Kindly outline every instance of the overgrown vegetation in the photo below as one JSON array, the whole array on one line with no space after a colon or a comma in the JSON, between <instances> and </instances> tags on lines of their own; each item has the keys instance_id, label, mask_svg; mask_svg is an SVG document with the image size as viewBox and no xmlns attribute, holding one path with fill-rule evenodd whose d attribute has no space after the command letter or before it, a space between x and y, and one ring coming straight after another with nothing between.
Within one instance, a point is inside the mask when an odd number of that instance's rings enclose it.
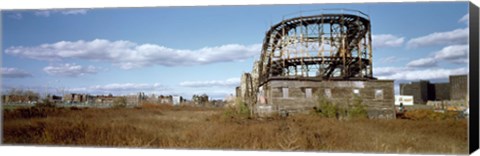
<instances>
[{"instance_id":1,"label":"overgrown vegetation","mask_svg":"<svg viewBox=\"0 0 480 156\"><path fill-rule=\"evenodd\" d=\"M248 107L247 103L243 102L241 99L237 98L235 101L235 104L232 106L227 107L224 111L224 117L231 118L237 118L244 119L251 118L250 110Z\"/></svg>"},{"instance_id":2,"label":"overgrown vegetation","mask_svg":"<svg viewBox=\"0 0 480 156\"><path fill-rule=\"evenodd\" d=\"M321 95L319 96L318 97L318 102L316 107L314 108L315 114L319 114L320 116L328 118L334 118L341 119L345 118L352 119L364 119L368 118L368 115L366 107L363 103L363 100L358 96L354 96L352 102L347 102L347 104L341 105L332 102L325 97Z\"/></svg>"},{"instance_id":3,"label":"overgrown vegetation","mask_svg":"<svg viewBox=\"0 0 480 156\"><path fill-rule=\"evenodd\" d=\"M315 106L315 112L320 115L324 117L331 118L337 117L337 115L339 112L339 110L336 105L327 99L326 97L322 96L318 96L318 104L316 108Z\"/></svg>"},{"instance_id":4,"label":"overgrown vegetation","mask_svg":"<svg viewBox=\"0 0 480 156\"><path fill-rule=\"evenodd\" d=\"M460 112L448 111L443 113L441 112L436 112L432 110L420 109L418 110L414 110L408 111L404 114L405 118L413 120L454 120L459 118L460 116Z\"/></svg>"},{"instance_id":5,"label":"overgrown vegetation","mask_svg":"<svg viewBox=\"0 0 480 156\"><path fill-rule=\"evenodd\" d=\"M348 115L350 119L364 119L368 118L367 110L365 104L364 106L362 98L356 95L353 98L353 102L351 106L350 104L348 111Z\"/></svg>"},{"instance_id":6,"label":"overgrown vegetation","mask_svg":"<svg viewBox=\"0 0 480 156\"><path fill-rule=\"evenodd\" d=\"M349 152L371 152L422 153L466 154L468 149L467 120L430 120L426 119L412 120L345 120L341 121L331 118L323 118L316 115L298 115L275 119L263 120L222 120L225 111L221 109L210 109L184 106L180 107L167 107L167 105L158 105L136 109L120 108L116 109L84 108L45 108L41 112L38 108L20 109L4 111L3 130L3 143L12 144L57 145L80 146L129 147L168 148L223 149L266 150L334 151Z\"/></svg>"}]
</instances>

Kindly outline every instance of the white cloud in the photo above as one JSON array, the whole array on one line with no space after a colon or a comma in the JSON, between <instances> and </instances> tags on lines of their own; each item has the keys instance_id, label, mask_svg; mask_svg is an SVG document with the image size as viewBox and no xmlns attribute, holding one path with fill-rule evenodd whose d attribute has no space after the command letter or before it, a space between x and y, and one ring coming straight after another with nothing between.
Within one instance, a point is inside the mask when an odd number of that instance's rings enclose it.
<instances>
[{"instance_id":1,"label":"white cloud","mask_svg":"<svg viewBox=\"0 0 480 156\"><path fill-rule=\"evenodd\" d=\"M1 73L2 77L7 78L21 78L32 77L32 74L29 73L25 71L15 68L2 67L1 69Z\"/></svg>"},{"instance_id":2,"label":"white cloud","mask_svg":"<svg viewBox=\"0 0 480 156\"><path fill-rule=\"evenodd\" d=\"M372 43L374 48L394 47L398 47L403 45L405 37L399 37L394 35L388 34L380 34L378 35L372 35Z\"/></svg>"},{"instance_id":3,"label":"white cloud","mask_svg":"<svg viewBox=\"0 0 480 156\"><path fill-rule=\"evenodd\" d=\"M88 74L95 74L98 72L99 68L92 66L84 67L80 65L72 64L67 64L69 63L57 66L48 66L43 68L43 71L51 75L63 76L74 77L82 76Z\"/></svg>"},{"instance_id":4,"label":"white cloud","mask_svg":"<svg viewBox=\"0 0 480 156\"><path fill-rule=\"evenodd\" d=\"M49 17L51 14L60 13L64 15L82 15L87 13L87 9L69 9L65 10L43 10L34 12L34 15L37 16Z\"/></svg>"},{"instance_id":5,"label":"white cloud","mask_svg":"<svg viewBox=\"0 0 480 156\"><path fill-rule=\"evenodd\" d=\"M394 62L398 60L396 56L391 56L387 57L383 58L382 57L381 62L386 63Z\"/></svg>"},{"instance_id":6,"label":"white cloud","mask_svg":"<svg viewBox=\"0 0 480 156\"><path fill-rule=\"evenodd\" d=\"M467 44L469 33L469 32L468 28L464 28L462 29L456 29L451 31L443 32L436 32L423 36L415 38L412 39L407 42L407 47L410 48L415 48L424 46L439 45L463 44Z\"/></svg>"},{"instance_id":7,"label":"white cloud","mask_svg":"<svg viewBox=\"0 0 480 156\"><path fill-rule=\"evenodd\" d=\"M96 39L91 41L85 41L81 40L72 42L70 41L62 41L50 44L44 44L33 47L28 47L18 46L10 47L5 50L6 54L25 57L40 60L49 60L51 61L72 58L87 60L93 60L108 61L124 69L128 69L155 65L170 66L186 66L243 60L260 54L261 48L261 44L256 44L247 46L236 44L230 44L213 47L206 47L194 50L182 49L174 49L154 44L138 44L133 42L120 40L118 41L112 41L101 39Z\"/></svg>"},{"instance_id":8,"label":"white cloud","mask_svg":"<svg viewBox=\"0 0 480 156\"><path fill-rule=\"evenodd\" d=\"M391 63L396 62L400 59L396 56L388 56L390 57L385 57L380 59L380 62L385 63Z\"/></svg>"},{"instance_id":9,"label":"white cloud","mask_svg":"<svg viewBox=\"0 0 480 156\"><path fill-rule=\"evenodd\" d=\"M445 47L439 51L436 52L434 57L437 59L445 60L454 63L468 63L468 58L469 46L467 45L453 45Z\"/></svg>"},{"instance_id":10,"label":"white cloud","mask_svg":"<svg viewBox=\"0 0 480 156\"><path fill-rule=\"evenodd\" d=\"M390 75L400 72L404 71L407 68L399 67L374 67L373 72L374 75L377 76L383 76Z\"/></svg>"},{"instance_id":11,"label":"white cloud","mask_svg":"<svg viewBox=\"0 0 480 156\"><path fill-rule=\"evenodd\" d=\"M457 21L460 23L470 24L469 23L469 14L468 13L466 14L461 18Z\"/></svg>"},{"instance_id":12,"label":"white cloud","mask_svg":"<svg viewBox=\"0 0 480 156\"><path fill-rule=\"evenodd\" d=\"M457 64L467 64L468 62L468 51L469 49L468 45L449 45L451 46L447 46L436 52L431 56L426 58L423 58L411 61L407 63L407 67L432 67L436 66L438 62L443 61L444 61Z\"/></svg>"},{"instance_id":13,"label":"white cloud","mask_svg":"<svg viewBox=\"0 0 480 156\"><path fill-rule=\"evenodd\" d=\"M437 60L433 58L423 58L415 60L409 62L406 66L409 67L431 67L436 66L437 62Z\"/></svg>"},{"instance_id":14,"label":"white cloud","mask_svg":"<svg viewBox=\"0 0 480 156\"><path fill-rule=\"evenodd\" d=\"M397 81L401 81L404 80L408 81L425 80L430 80L445 79L452 75L468 74L468 69L464 67L462 68L450 69L438 68L424 69L418 70L420 69L414 69L406 68L403 70L399 70L382 76L378 76L379 79L393 79Z\"/></svg>"},{"instance_id":15,"label":"white cloud","mask_svg":"<svg viewBox=\"0 0 480 156\"><path fill-rule=\"evenodd\" d=\"M234 87L239 85L240 83L240 78L229 78L231 79L224 80L220 80L202 81L188 81L182 82L181 81L180 86L187 87L199 88L200 87Z\"/></svg>"}]
</instances>

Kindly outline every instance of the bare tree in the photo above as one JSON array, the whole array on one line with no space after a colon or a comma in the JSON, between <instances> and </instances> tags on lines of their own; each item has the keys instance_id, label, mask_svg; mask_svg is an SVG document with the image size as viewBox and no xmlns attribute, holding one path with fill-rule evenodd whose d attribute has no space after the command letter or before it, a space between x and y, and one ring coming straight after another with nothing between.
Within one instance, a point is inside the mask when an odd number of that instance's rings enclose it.
<instances>
[{"instance_id":1,"label":"bare tree","mask_svg":"<svg viewBox=\"0 0 480 156\"><path fill-rule=\"evenodd\" d=\"M35 101L39 100L40 97L39 93L30 90L26 90L13 88L9 90L7 94L8 98L8 101L5 102L24 102Z\"/></svg>"}]
</instances>

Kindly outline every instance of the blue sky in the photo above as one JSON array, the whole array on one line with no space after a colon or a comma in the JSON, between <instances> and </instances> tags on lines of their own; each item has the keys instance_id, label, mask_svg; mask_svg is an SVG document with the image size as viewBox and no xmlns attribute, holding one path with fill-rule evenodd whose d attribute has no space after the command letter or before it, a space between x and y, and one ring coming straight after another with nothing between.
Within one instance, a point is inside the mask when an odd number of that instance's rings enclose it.
<instances>
[{"instance_id":1,"label":"blue sky","mask_svg":"<svg viewBox=\"0 0 480 156\"><path fill-rule=\"evenodd\" d=\"M441 3L392 3L346 4L338 5L326 4L233 6L124 8L69 9L59 10L2 10L2 91L7 91L11 88L33 89L42 92L47 91L54 94L69 92L124 95L142 91L148 94L176 94L189 98L194 94L206 93L214 98L221 98L234 93L234 88L238 85L241 74L252 70L253 60L259 58L261 46L265 33L271 25L281 21L282 16L304 10L315 10L329 8L342 8L359 10L369 15L372 23L373 41L374 76L383 79L395 79L397 83L422 79L434 81L447 81L450 74L468 74L468 2L443 2Z\"/></svg>"}]
</instances>

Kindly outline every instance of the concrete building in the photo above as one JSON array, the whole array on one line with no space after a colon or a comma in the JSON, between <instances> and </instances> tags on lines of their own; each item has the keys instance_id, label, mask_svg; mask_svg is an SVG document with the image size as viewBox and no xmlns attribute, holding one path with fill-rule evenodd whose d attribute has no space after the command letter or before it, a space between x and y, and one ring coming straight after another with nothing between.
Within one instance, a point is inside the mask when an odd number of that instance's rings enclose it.
<instances>
[{"instance_id":1,"label":"concrete building","mask_svg":"<svg viewBox=\"0 0 480 156\"><path fill-rule=\"evenodd\" d=\"M285 111L290 113L307 112L318 106L318 99L320 95L340 107L345 108L352 104L355 95L360 97L363 101L363 104L368 107L368 115L372 118L394 118L394 97L393 80L378 80L356 81L309 81L287 80L272 80L261 86L262 93L261 94L257 105L269 108L265 106L271 105L273 110Z\"/></svg>"},{"instance_id":2,"label":"concrete building","mask_svg":"<svg viewBox=\"0 0 480 156\"><path fill-rule=\"evenodd\" d=\"M433 84L434 88L434 100L438 101L449 100L450 100L450 93L451 95L450 88L450 83L435 83Z\"/></svg>"},{"instance_id":3,"label":"concrete building","mask_svg":"<svg viewBox=\"0 0 480 156\"><path fill-rule=\"evenodd\" d=\"M402 84L400 84L400 95L412 95L414 98L414 102L417 104L425 104L430 100L434 100L435 96L435 90L433 85L428 81L424 80L420 80L420 81Z\"/></svg>"},{"instance_id":4,"label":"concrete building","mask_svg":"<svg viewBox=\"0 0 480 156\"><path fill-rule=\"evenodd\" d=\"M467 89L468 85L467 75L453 75L449 77L449 82L439 83L430 83L430 81L423 80L415 82L405 83L400 84L400 95L412 95L414 98L415 104L425 104L429 101L434 101L457 100L465 100L468 95Z\"/></svg>"}]
</instances>

